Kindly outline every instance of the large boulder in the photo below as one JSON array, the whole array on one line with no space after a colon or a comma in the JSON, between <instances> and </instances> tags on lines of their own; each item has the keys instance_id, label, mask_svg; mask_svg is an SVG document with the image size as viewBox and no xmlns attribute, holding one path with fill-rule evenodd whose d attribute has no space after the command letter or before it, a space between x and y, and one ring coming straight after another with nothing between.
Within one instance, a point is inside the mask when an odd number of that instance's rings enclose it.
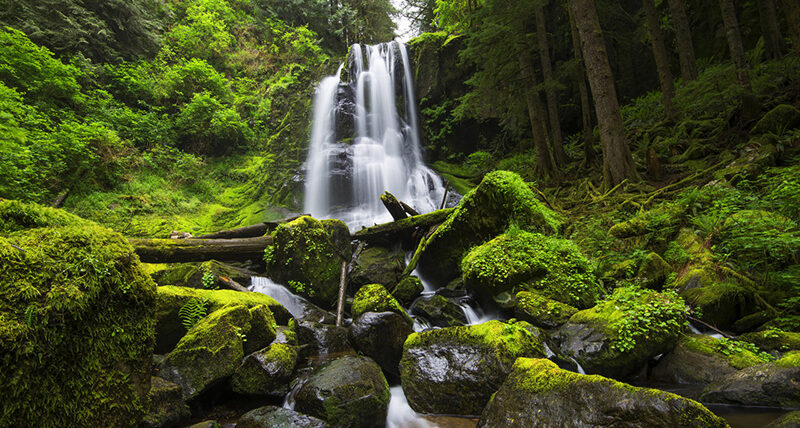
<instances>
[{"instance_id":1,"label":"large boulder","mask_svg":"<svg viewBox=\"0 0 800 428\"><path fill-rule=\"evenodd\" d=\"M211 313L227 305L243 305L251 309L261 305L266 306L277 324L286 325L292 315L280 304L272 298L264 294L252 292L248 293L230 290L210 290L173 286L161 286L156 288L156 340L155 353L162 354L170 352L187 331L179 314L181 309L191 301L203 302L207 312Z\"/></svg>"},{"instance_id":2,"label":"large boulder","mask_svg":"<svg viewBox=\"0 0 800 428\"><path fill-rule=\"evenodd\" d=\"M251 327L245 336L244 345L244 353L247 355L262 349L266 347L276 339L277 335L276 330L277 326L272 313L269 308L264 305L258 305L249 309L251 317L250 321Z\"/></svg>"},{"instance_id":3,"label":"large boulder","mask_svg":"<svg viewBox=\"0 0 800 428\"><path fill-rule=\"evenodd\" d=\"M504 232L510 224L514 224L525 230L549 234L553 234L561 229L562 221L559 216L539 202L533 192L517 174L506 171L495 171L486 175L479 186L464 197L455 210L436 230L433 234L422 242L414 257L418 262L418 268L425 277L439 283L446 283L459 275L462 257L473 246L479 245Z\"/></svg>"},{"instance_id":4,"label":"large boulder","mask_svg":"<svg viewBox=\"0 0 800 428\"><path fill-rule=\"evenodd\" d=\"M282 397L288 392L289 386L297 361L298 352L294 346L273 342L270 346L246 356L235 370L231 379L231 385L234 392L249 395L269 395Z\"/></svg>"},{"instance_id":5,"label":"large boulder","mask_svg":"<svg viewBox=\"0 0 800 428\"><path fill-rule=\"evenodd\" d=\"M296 396L296 410L320 418L335 426L369 428L383 425L386 419L390 395L388 384L379 366L368 357L344 356L315 369L307 381L299 390Z\"/></svg>"},{"instance_id":6,"label":"large boulder","mask_svg":"<svg viewBox=\"0 0 800 428\"><path fill-rule=\"evenodd\" d=\"M535 292L522 291L516 294L515 303L515 315L520 319L529 322L535 326L547 329L551 329L559 327L569 321L570 317L579 311L578 309L566 304L545 297Z\"/></svg>"},{"instance_id":7,"label":"large boulder","mask_svg":"<svg viewBox=\"0 0 800 428\"><path fill-rule=\"evenodd\" d=\"M388 311L400 314L411 322L406 312L393 296L387 291L385 287L379 284L368 284L360 288L354 296L351 310L353 318L356 318L367 312L383 312Z\"/></svg>"},{"instance_id":8,"label":"large boulder","mask_svg":"<svg viewBox=\"0 0 800 428\"><path fill-rule=\"evenodd\" d=\"M331 308L336 304L342 263L344 259L331 234L321 222L309 216L303 216L291 222L280 225L274 232L275 244L267 248L265 255L268 275L277 282L289 285L295 293L309 299L325 308Z\"/></svg>"},{"instance_id":9,"label":"large boulder","mask_svg":"<svg viewBox=\"0 0 800 428\"><path fill-rule=\"evenodd\" d=\"M181 421L188 418L191 414L190 410L183 399L180 386L159 377L152 376L151 381L151 387L150 394L151 400L150 409L143 421L141 427L153 428L173 426L177 426Z\"/></svg>"},{"instance_id":10,"label":"large boulder","mask_svg":"<svg viewBox=\"0 0 800 428\"><path fill-rule=\"evenodd\" d=\"M0 413L0 426L32 426L43 427L80 426L136 426L148 411L154 329L155 284L144 271L133 249L120 234L60 210L0 199L0 346L0 402L4 410Z\"/></svg>"},{"instance_id":11,"label":"large boulder","mask_svg":"<svg viewBox=\"0 0 800 428\"><path fill-rule=\"evenodd\" d=\"M468 320L465 313L459 305L441 295L437 294L432 296L423 296L416 300L410 310L413 315L421 317L428 321L431 326L440 327L445 327L462 326L467 324Z\"/></svg>"},{"instance_id":12,"label":"large boulder","mask_svg":"<svg viewBox=\"0 0 800 428\"><path fill-rule=\"evenodd\" d=\"M636 287L617 288L613 294L593 308L578 312L570 318L569 322L562 326L553 337L563 355L576 359L587 373L598 374L615 378L624 378L635 373L643 367L649 359L663 353L670 351L678 340L684 327L686 309L682 300L672 291L661 293Z\"/></svg>"},{"instance_id":13,"label":"large boulder","mask_svg":"<svg viewBox=\"0 0 800 428\"><path fill-rule=\"evenodd\" d=\"M771 133L779 135L783 132L800 126L800 110L791 105L783 104L777 106L765 114L756 124L751 131L752 134L758 134Z\"/></svg>"},{"instance_id":14,"label":"large boulder","mask_svg":"<svg viewBox=\"0 0 800 428\"><path fill-rule=\"evenodd\" d=\"M721 428L728 427L726 422L695 401L654 389L638 388L596 375L588 376L560 369L556 364L548 360L521 358L514 363L511 373L483 411L478 426L483 428L520 427L603 427L607 426L652 427Z\"/></svg>"},{"instance_id":15,"label":"large boulder","mask_svg":"<svg viewBox=\"0 0 800 428\"><path fill-rule=\"evenodd\" d=\"M746 368L740 371L727 375L722 379L706 387L700 397L701 402L732 404L736 405L782 407L791 408L800 407L800 352L790 354L776 361Z\"/></svg>"},{"instance_id":16,"label":"large boulder","mask_svg":"<svg viewBox=\"0 0 800 428\"><path fill-rule=\"evenodd\" d=\"M253 410L244 414L236 424L236 428L272 428L276 427L285 428L328 428L329 426L325 421L284 408L273 406L265 406Z\"/></svg>"},{"instance_id":17,"label":"large boulder","mask_svg":"<svg viewBox=\"0 0 800 428\"><path fill-rule=\"evenodd\" d=\"M673 384L701 384L706 385L719 380L738 370L763 363L763 358L746 349L736 342L725 339L718 339L703 335L685 335L680 339L675 348L664 356L652 370L650 376L653 380Z\"/></svg>"},{"instance_id":18,"label":"large boulder","mask_svg":"<svg viewBox=\"0 0 800 428\"><path fill-rule=\"evenodd\" d=\"M580 308L588 308L592 306L603 291L599 285L593 272L591 265L572 241L550 237L537 233L531 233L514 228L482 245L474 248L464 257L461 265L463 273L464 285L485 297L492 297L502 293L521 289L534 291L548 298Z\"/></svg>"},{"instance_id":19,"label":"large boulder","mask_svg":"<svg viewBox=\"0 0 800 428\"><path fill-rule=\"evenodd\" d=\"M760 349L774 356L778 356L788 352L796 351L800 351L800 333L796 332L789 332L777 329L768 329L762 331L747 333L738 337L738 339L747 342L752 343Z\"/></svg>"},{"instance_id":20,"label":"large boulder","mask_svg":"<svg viewBox=\"0 0 800 428\"><path fill-rule=\"evenodd\" d=\"M174 350L168 354L162 363L159 372L160 376L181 386L184 399L191 400L215 384L232 375L244 356L243 336L250 330L251 314L245 305L230 305L212 313L194 325L179 342Z\"/></svg>"},{"instance_id":21,"label":"large boulder","mask_svg":"<svg viewBox=\"0 0 800 428\"><path fill-rule=\"evenodd\" d=\"M795 411L786 414L774 421L764 427L766 428L800 428L800 411Z\"/></svg>"},{"instance_id":22,"label":"large boulder","mask_svg":"<svg viewBox=\"0 0 800 428\"><path fill-rule=\"evenodd\" d=\"M444 328L411 334L406 341L400 366L403 389L411 407L418 412L427 413L463 415L479 415L491 396L500 386L518 357L543 357L545 348L540 338L529 331L536 328L526 323L507 324L499 321L490 321L479 325Z\"/></svg>"},{"instance_id":23,"label":"large boulder","mask_svg":"<svg viewBox=\"0 0 800 428\"><path fill-rule=\"evenodd\" d=\"M384 247L374 246L365 249L360 253L350 274L350 282L358 287L369 284L380 284L386 287L393 286L399 282L406 265L405 260L405 254L400 248L392 249Z\"/></svg>"},{"instance_id":24,"label":"large boulder","mask_svg":"<svg viewBox=\"0 0 800 428\"><path fill-rule=\"evenodd\" d=\"M295 324L295 329L297 341L300 348L300 353L299 358L302 360L309 357L348 353L355 353L348 339L348 331L345 327L315 322L305 321L300 321Z\"/></svg>"},{"instance_id":25,"label":"large boulder","mask_svg":"<svg viewBox=\"0 0 800 428\"><path fill-rule=\"evenodd\" d=\"M398 300L398 302L407 307L413 303L415 299L419 297L424 290L424 286L421 280L415 276L409 276L404 278L396 285L392 291L392 295Z\"/></svg>"},{"instance_id":26,"label":"large boulder","mask_svg":"<svg viewBox=\"0 0 800 428\"><path fill-rule=\"evenodd\" d=\"M366 312L356 319L350 327L350 340L354 345L357 351L375 360L386 373L399 376L399 364L405 342L407 338L413 331L412 327L403 316L393 312Z\"/></svg>"}]
</instances>

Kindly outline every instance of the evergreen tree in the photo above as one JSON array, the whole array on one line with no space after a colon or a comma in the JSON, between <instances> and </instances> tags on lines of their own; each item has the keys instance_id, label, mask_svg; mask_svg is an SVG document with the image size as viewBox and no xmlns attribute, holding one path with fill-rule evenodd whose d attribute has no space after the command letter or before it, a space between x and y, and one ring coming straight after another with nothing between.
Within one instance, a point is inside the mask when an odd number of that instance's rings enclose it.
<instances>
[{"instance_id":1,"label":"evergreen tree","mask_svg":"<svg viewBox=\"0 0 800 428\"><path fill-rule=\"evenodd\" d=\"M672 101L674 97L674 86L672 74L670 70L670 65L669 56L665 44L663 32L660 26L660 17L653 0L643 0L643 8L645 12L647 31L656 63L662 93L662 97L665 109L665 113L667 117L671 117L673 113Z\"/></svg>"},{"instance_id":2,"label":"evergreen tree","mask_svg":"<svg viewBox=\"0 0 800 428\"><path fill-rule=\"evenodd\" d=\"M681 74L684 81L691 81L697 79L697 70L694 45L692 39L692 34L686 11L685 0L669 0L668 2L675 33L678 53L680 61Z\"/></svg>"}]
</instances>

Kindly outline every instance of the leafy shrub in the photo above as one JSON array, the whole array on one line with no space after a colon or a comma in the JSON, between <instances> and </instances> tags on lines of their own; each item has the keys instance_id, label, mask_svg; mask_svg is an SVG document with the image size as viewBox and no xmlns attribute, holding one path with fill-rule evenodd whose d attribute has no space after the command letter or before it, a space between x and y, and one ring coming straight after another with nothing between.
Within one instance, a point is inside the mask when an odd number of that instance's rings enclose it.
<instances>
[{"instance_id":1,"label":"leafy shrub","mask_svg":"<svg viewBox=\"0 0 800 428\"><path fill-rule=\"evenodd\" d=\"M208 93L195 94L190 103L183 108L176 121L176 127L178 131L179 147L187 151L198 154L218 155L226 152L252 140L253 133L237 112L230 107L225 106L218 100Z\"/></svg>"},{"instance_id":2,"label":"leafy shrub","mask_svg":"<svg viewBox=\"0 0 800 428\"><path fill-rule=\"evenodd\" d=\"M168 106L175 105L179 106L191 102L196 94L206 92L222 102L229 103L233 101L233 94L229 83L226 78L207 62L201 59L192 59L172 66L167 69L159 83L157 91L157 97L162 105Z\"/></svg>"}]
</instances>

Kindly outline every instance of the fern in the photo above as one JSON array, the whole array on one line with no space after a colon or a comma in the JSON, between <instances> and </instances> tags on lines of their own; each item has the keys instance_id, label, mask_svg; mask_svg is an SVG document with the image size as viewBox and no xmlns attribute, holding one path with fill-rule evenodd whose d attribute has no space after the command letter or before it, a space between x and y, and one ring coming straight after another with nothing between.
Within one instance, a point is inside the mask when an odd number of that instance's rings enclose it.
<instances>
[{"instance_id":1,"label":"fern","mask_svg":"<svg viewBox=\"0 0 800 428\"><path fill-rule=\"evenodd\" d=\"M208 314L208 298L192 298L180 308L178 315L187 331L195 325Z\"/></svg>"}]
</instances>

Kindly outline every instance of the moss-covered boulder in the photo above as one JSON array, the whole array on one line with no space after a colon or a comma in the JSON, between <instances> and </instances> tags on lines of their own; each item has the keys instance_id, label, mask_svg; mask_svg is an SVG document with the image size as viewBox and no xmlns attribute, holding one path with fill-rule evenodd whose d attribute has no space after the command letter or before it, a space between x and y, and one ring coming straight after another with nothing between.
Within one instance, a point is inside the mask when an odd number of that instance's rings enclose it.
<instances>
[{"instance_id":1,"label":"moss-covered boulder","mask_svg":"<svg viewBox=\"0 0 800 428\"><path fill-rule=\"evenodd\" d=\"M688 208L687 204L677 202L664 204L650 210L639 212L627 220L614 225L609 229L609 233L613 236L622 239L644 235L649 232L662 230L666 232L676 227L682 220Z\"/></svg>"},{"instance_id":2,"label":"moss-covered boulder","mask_svg":"<svg viewBox=\"0 0 800 428\"><path fill-rule=\"evenodd\" d=\"M486 297L490 297L503 293L522 289L533 290L548 298L581 308L592 307L602 291L597 281L590 264L574 243L568 240L550 237L537 233L531 233L513 228L506 233L484 244L474 248L463 258L462 265L464 282L467 287Z\"/></svg>"},{"instance_id":3,"label":"moss-covered boulder","mask_svg":"<svg viewBox=\"0 0 800 428\"><path fill-rule=\"evenodd\" d=\"M181 309L192 300L203 302L208 314L230 304L242 305L252 308L262 305L269 309L276 323L286 325L291 318L291 314L280 304L272 298L264 294L254 292L248 293L230 290L210 290L171 286L157 287L156 304L156 343L155 352L161 354L170 352L187 331L179 314Z\"/></svg>"},{"instance_id":4,"label":"moss-covered boulder","mask_svg":"<svg viewBox=\"0 0 800 428\"><path fill-rule=\"evenodd\" d=\"M764 363L764 359L736 342L725 339L718 339L703 335L684 335L679 341L673 350L666 354L652 370L650 376L653 380L673 384L697 384L707 385L741 369Z\"/></svg>"},{"instance_id":5,"label":"moss-covered boulder","mask_svg":"<svg viewBox=\"0 0 800 428\"><path fill-rule=\"evenodd\" d=\"M329 426L326 422L317 418L299 413L292 410L275 406L265 406L253 410L244 414L239 420L236 425L237 428L272 428L276 427L285 428L328 428Z\"/></svg>"},{"instance_id":6,"label":"moss-covered boulder","mask_svg":"<svg viewBox=\"0 0 800 428\"><path fill-rule=\"evenodd\" d=\"M392 294L398 301L400 303L406 307L410 305L415 299L419 297L424 290L424 286L421 280L415 276L409 276L404 278L396 285L392 291Z\"/></svg>"},{"instance_id":7,"label":"moss-covered boulder","mask_svg":"<svg viewBox=\"0 0 800 428\"><path fill-rule=\"evenodd\" d=\"M407 338L413 331L412 327L403 316L393 312L367 312L355 319L349 330L350 341L358 352L371 358L377 362L385 372L399 377L399 364L405 342Z\"/></svg>"},{"instance_id":8,"label":"moss-covered boulder","mask_svg":"<svg viewBox=\"0 0 800 428\"><path fill-rule=\"evenodd\" d=\"M280 225L274 232L275 244L267 248L265 256L269 276L277 282L287 284L296 293L326 308L332 308L336 303L342 262L345 261L335 243L333 238L321 222L308 216L303 216L291 222Z\"/></svg>"},{"instance_id":9,"label":"moss-covered boulder","mask_svg":"<svg viewBox=\"0 0 800 428\"><path fill-rule=\"evenodd\" d=\"M644 259L640 265L636 276L640 278L644 287L659 290L662 288L668 276L674 272L671 266L659 255L651 251Z\"/></svg>"},{"instance_id":10,"label":"moss-covered boulder","mask_svg":"<svg viewBox=\"0 0 800 428\"><path fill-rule=\"evenodd\" d=\"M278 343L274 343L259 351L247 355L236 369L231 379L231 386L233 391L241 394L252 395L269 395L282 397L288 392L293 372L297 362L298 353L294 346Z\"/></svg>"},{"instance_id":11,"label":"moss-covered boulder","mask_svg":"<svg viewBox=\"0 0 800 428\"><path fill-rule=\"evenodd\" d=\"M277 334L276 331L277 325L273 315L269 308L263 304L249 308L251 317L250 321L251 327L246 335L244 345L244 351L245 355L250 354L266 347L275 340Z\"/></svg>"},{"instance_id":12,"label":"moss-covered boulder","mask_svg":"<svg viewBox=\"0 0 800 428\"><path fill-rule=\"evenodd\" d=\"M215 384L230 376L239 365L244 355L243 339L250 328L251 314L245 305L230 305L216 311L194 325L179 342L174 350L168 354L162 363L159 372L160 376L181 386L184 399L191 400Z\"/></svg>"},{"instance_id":13,"label":"moss-covered boulder","mask_svg":"<svg viewBox=\"0 0 800 428\"><path fill-rule=\"evenodd\" d=\"M783 104L777 106L765 114L756 124L751 131L752 134L760 134L771 133L779 135L786 131L800 126L800 110L791 105Z\"/></svg>"},{"instance_id":14,"label":"moss-covered boulder","mask_svg":"<svg viewBox=\"0 0 800 428\"><path fill-rule=\"evenodd\" d=\"M613 294L593 308L578 312L571 317L569 322L562 326L553 337L557 343L561 353L576 359L583 367L587 373L598 374L615 378L624 378L640 370L649 359L672 349L679 338L684 327L686 311L684 303L673 291L661 293L636 287L626 287L615 290Z\"/></svg>"},{"instance_id":15,"label":"moss-covered boulder","mask_svg":"<svg viewBox=\"0 0 800 428\"><path fill-rule=\"evenodd\" d=\"M700 398L702 402L752 406L763 406L793 408L800 407L800 352L788 354L779 360L750 367L728 375L705 388Z\"/></svg>"},{"instance_id":16,"label":"moss-covered boulder","mask_svg":"<svg viewBox=\"0 0 800 428\"><path fill-rule=\"evenodd\" d=\"M366 249L360 253L352 270L350 276L351 283L359 287L368 284L381 284L387 287L393 286L399 282L406 265L405 262L405 254L399 248L393 249L382 247L374 246Z\"/></svg>"},{"instance_id":17,"label":"moss-covered boulder","mask_svg":"<svg viewBox=\"0 0 800 428\"><path fill-rule=\"evenodd\" d=\"M555 300L549 299L535 292L522 291L518 293L515 298L515 314L517 318L531 323L535 326L542 328L551 329L559 327L567 322L571 316L578 312L578 309Z\"/></svg>"},{"instance_id":18,"label":"moss-covered boulder","mask_svg":"<svg viewBox=\"0 0 800 428\"><path fill-rule=\"evenodd\" d=\"M320 221L323 227L328 233L330 237L330 242L344 260L351 260L353 251L351 243L351 235L348 227L343 221L336 219L325 219Z\"/></svg>"},{"instance_id":19,"label":"moss-covered boulder","mask_svg":"<svg viewBox=\"0 0 800 428\"><path fill-rule=\"evenodd\" d=\"M511 369L513 362L519 357L544 357L544 343L529 330L536 328L524 322L509 324L498 321L490 321L479 325L446 328L416 333L409 336L404 346L400 367L403 390L411 407L418 412L440 414L469 415L479 415L491 396L500 386Z\"/></svg>"},{"instance_id":20,"label":"moss-covered boulder","mask_svg":"<svg viewBox=\"0 0 800 428\"><path fill-rule=\"evenodd\" d=\"M765 428L800 428L800 411L795 411L786 414L782 416L776 420L765 426Z\"/></svg>"},{"instance_id":21,"label":"moss-covered boulder","mask_svg":"<svg viewBox=\"0 0 800 428\"><path fill-rule=\"evenodd\" d=\"M361 287L354 296L351 310L353 318L357 318L367 312L383 312L388 311L398 313L411 321L406 312L393 296L387 291L385 287L379 284L370 284Z\"/></svg>"},{"instance_id":22,"label":"moss-covered boulder","mask_svg":"<svg viewBox=\"0 0 800 428\"><path fill-rule=\"evenodd\" d=\"M122 235L62 211L31 204L0 200L0 359L0 400L3 410L0 414L0 426L33 426L42 427L81 426L133 426L138 424L147 412L154 331L155 284L143 270L133 249Z\"/></svg>"},{"instance_id":23,"label":"moss-covered boulder","mask_svg":"<svg viewBox=\"0 0 800 428\"><path fill-rule=\"evenodd\" d=\"M467 316L459 305L441 295L437 294L432 296L424 296L418 299L409 310L413 315L424 318L431 326L438 327L449 327L466 325L468 322Z\"/></svg>"},{"instance_id":24,"label":"moss-covered boulder","mask_svg":"<svg viewBox=\"0 0 800 428\"><path fill-rule=\"evenodd\" d=\"M788 352L796 351L800 351L800 333L796 332L789 332L777 329L768 329L763 331L753 332L744 334L738 337L739 340L751 343L760 349L774 356L778 356Z\"/></svg>"},{"instance_id":25,"label":"moss-covered boulder","mask_svg":"<svg viewBox=\"0 0 800 428\"><path fill-rule=\"evenodd\" d=\"M549 360L521 358L514 363L511 373L483 411L478 426L482 428L509 427L589 427L612 426L651 427L724 428L729 424L697 402L666 392L653 389L639 388L596 375L587 376L564 370Z\"/></svg>"},{"instance_id":26,"label":"moss-covered boulder","mask_svg":"<svg viewBox=\"0 0 800 428\"><path fill-rule=\"evenodd\" d=\"M190 410L183 399L180 386L159 377L151 376L150 403L150 409L143 421L141 427L155 428L172 426L176 426L183 420L188 418L191 414Z\"/></svg>"},{"instance_id":27,"label":"moss-covered boulder","mask_svg":"<svg viewBox=\"0 0 800 428\"><path fill-rule=\"evenodd\" d=\"M251 276L257 274L251 271L213 260L200 263L184 263L168 265L166 269L160 270L155 272L151 275L158 285L171 285L195 288L209 288L213 289L217 288L216 282L218 278L223 277L228 278L246 287L250 286Z\"/></svg>"},{"instance_id":28,"label":"moss-covered boulder","mask_svg":"<svg viewBox=\"0 0 800 428\"><path fill-rule=\"evenodd\" d=\"M459 275L462 256L472 247L483 243L504 232L513 223L522 229L552 235L562 228L562 220L558 215L539 202L533 192L517 174L506 171L495 171L486 175L479 186L464 197L455 210L436 230L430 237L420 244L415 257L418 261L418 267L425 277L440 283L445 283Z\"/></svg>"},{"instance_id":29,"label":"moss-covered boulder","mask_svg":"<svg viewBox=\"0 0 800 428\"><path fill-rule=\"evenodd\" d=\"M296 396L296 410L323 419L333 426L370 428L383 425L386 419L390 395L388 384L379 366L368 357L344 356L315 369L308 380L299 390Z\"/></svg>"}]
</instances>

